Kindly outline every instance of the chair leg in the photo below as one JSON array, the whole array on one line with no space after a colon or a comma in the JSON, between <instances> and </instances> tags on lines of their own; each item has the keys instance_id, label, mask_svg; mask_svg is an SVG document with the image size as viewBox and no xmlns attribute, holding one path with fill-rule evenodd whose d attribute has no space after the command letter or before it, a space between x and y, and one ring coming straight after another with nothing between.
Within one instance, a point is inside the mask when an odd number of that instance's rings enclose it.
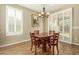
<instances>
[{"instance_id":1,"label":"chair leg","mask_svg":"<svg viewBox=\"0 0 79 59\"><path fill-rule=\"evenodd\" d=\"M52 46L53 52L53 56L54 54L54 46Z\"/></svg>"},{"instance_id":2,"label":"chair leg","mask_svg":"<svg viewBox=\"0 0 79 59\"><path fill-rule=\"evenodd\" d=\"M56 46L57 48L57 56L59 53L58 45Z\"/></svg>"},{"instance_id":3,"label":"chair leg","mask_svg":"<svg viewBox=\"0 0 79 59\"><path fill-rule=\"evenodd\" d=\"M49 49L51 49L51 45L49 43Z\"/></svg>"},{"instance_id":4,"label":"chair leg","mask_svg":"<svg viewBox=\"0 0 79 59\"><path fill-rule=\"evenodd\" d=\"M39 49L40 45L40 43L38 46Z\"/></svg>"},{"instance_id":5,"label":"chair leg","mask_svg":"<svg viewBox=\"0 0 79 59\"><path fill-rule=\"evenodd\" d=\"M37 46L35 44L35 56L37 53Z\"/></svg>"},{"instance_id":6,"label":"chair leg","mask_svg":"<svg viewBox=\"0 0 79 59\"><path fill-rule=\"evenodd\" d=\"M31 50L32 52L33 45L32 43L31 46Z\"/></svg>"},{"instance_id":7,"label":"chair leg","mask_svg":"<svg viewBox=\"0 0 79 59\"><path fill-rule=\"evenodd\" d=\"M51 50L51 45L49 43L49 54Z\"/></svg>"},{"instance_id":8,"label":"chair leg","mask_svg":"<svg viewBox=\"0 0 79 59\"><path fill-rule=\"evenodd\" d=\"M40 40L38 43L38 49L40 46Z\"/></svg>"}]
</instances>

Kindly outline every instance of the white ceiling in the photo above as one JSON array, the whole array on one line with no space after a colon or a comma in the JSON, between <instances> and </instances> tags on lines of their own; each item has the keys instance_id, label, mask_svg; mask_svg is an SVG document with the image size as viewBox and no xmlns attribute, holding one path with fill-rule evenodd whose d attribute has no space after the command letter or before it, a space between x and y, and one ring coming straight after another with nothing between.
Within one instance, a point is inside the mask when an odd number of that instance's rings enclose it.
<instances>
[{"instance_id":1,"label":"white ceiling","mask_svg":"<svg viewBox=\"0 0 79 59\"><path fill-rule=\"evenodd\" d=\"M46 12L52 12L60 8L67 6L69 4L45 4ZM42 10L43 6L43 4L21 4L19 5L33 10L38 12L42 12L43 8Z\"/></svg>"}]
</instances>

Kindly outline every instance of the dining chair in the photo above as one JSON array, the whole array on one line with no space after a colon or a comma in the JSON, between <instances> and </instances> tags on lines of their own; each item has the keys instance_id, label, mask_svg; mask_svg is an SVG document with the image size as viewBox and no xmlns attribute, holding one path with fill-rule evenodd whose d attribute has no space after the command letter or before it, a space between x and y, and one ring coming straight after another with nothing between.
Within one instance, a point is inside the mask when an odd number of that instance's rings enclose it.
<instances>
[{"instance_id":1,"label":"dining chair","mask_svg":"<svg viewBox=\"0 0 79 59\"><path fill-rule=\"evenodd\" d=\"M49 43L51 47L52 45L53 52L53 56L54 54L54 49L55 45L57 49L57 54L59 54L58 44L59 34L59 33L54 33L54 35L51 35L50 38L50 43Z\"/></svg>"},{"instance_id":2,"label":"dining chair","mask_svg":"<svg viewBox=\"0 0 79 59\"><path fill-rule=\"evenodd\" d=\"M37 35L39 35L40 31L39 33L39 30L34 30L34 33ZM38 49L42 43L42 41L40 39L39 42Z\"/></svg>"},{"instance_id":3,"label":"dining chair","mask_svg":"<svg viewBox=\"0 0 79 59\"><path fill-rule=\"evenodd\" d=\"M52 32L50 29L49 34L54 34L55 33L54 29Z\"/></svg>"},{"instance_id":4,"label":"dining chair","mask_svg":"<svg viewBox=\"0 0 79 59\"><path fill-rule=\"evenodd\" d=\"M30 33L31 41L31 52L34 45L35 47L35 56L37 53L37 47L40 43L39 42L39 38L37 37L35 37L35 33Z\"/></svg>"},{"instance_id":5,"label":"dining chair","mask_svg":"<svg viewBox=\"0 0 79 59\"><path fill-rule=\"evenodd\" d=\"M39 30L34 30L35 35L36 34L39 34Z\"/></svg>"}]
</instances>

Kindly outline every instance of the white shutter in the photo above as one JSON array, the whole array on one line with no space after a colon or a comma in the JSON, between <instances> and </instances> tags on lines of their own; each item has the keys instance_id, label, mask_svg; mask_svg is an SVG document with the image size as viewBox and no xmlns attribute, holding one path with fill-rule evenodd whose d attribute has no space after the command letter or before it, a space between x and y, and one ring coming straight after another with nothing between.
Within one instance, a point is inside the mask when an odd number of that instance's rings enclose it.
<instances>
[{"instance_id":1,"label":"white shutter","mask_svg":"<svg viewBox=\"0 0 79 59\"><path fill-rule=\"evenodd\" d=\"M22 10L17 9L12 7L7 6L6 9L6 35L11 35L22 34L23 30L22 32L23 27L22 29L23 25L22 20L23 22Z\"/></svg>"}]
</instances>

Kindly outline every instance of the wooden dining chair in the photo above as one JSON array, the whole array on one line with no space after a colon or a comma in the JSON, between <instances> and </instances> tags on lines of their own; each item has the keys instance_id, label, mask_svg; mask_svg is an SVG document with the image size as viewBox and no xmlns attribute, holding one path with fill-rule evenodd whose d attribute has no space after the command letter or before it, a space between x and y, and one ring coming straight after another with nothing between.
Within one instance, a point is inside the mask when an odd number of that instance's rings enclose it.
<instances>
[{"instance_id":1,"label":"wooden dining chair","mask_svg":"<svg viewBox=\"0 0 79 59\"><path fill-rule=\"evenodd\" d=\"M35 33L30 33L31 41L31 52L34 45L35 47L35 56L37 53L37 47L39 44L39 38L37 37L35 37Z\"/></svg>"},{"instance_id":2,"label":"wooden dining chair","mask_svg":"<svg viewBox=\"0 0 79 59\"><path fill-rule=\"evenodd\" d=\"M51 47L52 45L53 52L53 56L54 54L54 49L55 45L57 49L57 54L59 54L58 44L59 34L59 33L54 33L54 35L51 35L50 38L50 43L49 43Z\"/></svg>"},{"instance_id":3,"label":"wooden dining chair","mask_svg":"<svg viewBox=\"0 0 79 59\"><path fill-rule=\"evenodd\" d=\"M40 31L39 33L39 30L34 30L34 33L37 35L39 35ZM38 49L42 43L42 41L40 39L39 42Z\"/></svg>"},{"instance_id":4,"label":"wooden dining chair","mask_svg":"<svg viewBox=\"0 0 79 59\"><path fill-rule=\"evenodd\" d=\"M49 34L54 34L55 33L54 29L52 32L50 29Z\"/></svg>"},{"instance_id":5,"label":"wooden dining chair","mask_svg":"<svg viewBox=\"0 0 79 59\"><path fill-rule=\"evenodd\" d=\"M39 34L39 30L34 30L35 35L36 34Z\"/></svg>"}]
</instances>

